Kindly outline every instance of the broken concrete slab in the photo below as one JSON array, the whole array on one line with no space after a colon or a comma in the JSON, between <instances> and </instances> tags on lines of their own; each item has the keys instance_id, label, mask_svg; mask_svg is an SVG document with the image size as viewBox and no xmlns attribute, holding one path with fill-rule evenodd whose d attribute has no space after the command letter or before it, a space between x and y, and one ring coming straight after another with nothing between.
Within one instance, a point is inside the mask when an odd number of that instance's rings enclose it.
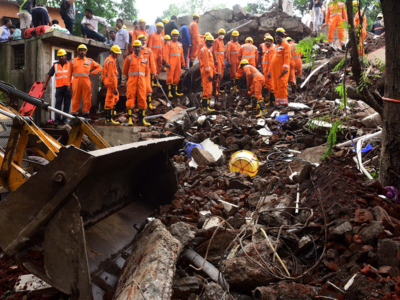
<instances>
[{"instance_id":1,"label":"broken concrete slab","mask_svg":"<svg viewBox=\"0 0 400 300\"><path fill-rule=\"evenodd\" d=\"M386 46L383 47L372 52L367 54L367 59L370 63L371 64L375 66L386 62Z\"/></svg>"},{"instance_id":2,"label":"broken concrete slab","mask_svg":"<svg viewBox=\"0 0 400 300\"><path fill-rule=\"evenodd\" d=\"M198 229L186 223L182 222L179 222L172 225L171 225L170 229L170 233L177 239L181 242L183 248L187 246L194 238L198 230Z\"/></svg>"},{"instance_id":3,"label":"broken concrete slab","mask_svg":"<svg viewBox=\"0 0 400 300\"><path fill-rule=\"evenodd\" d=\"M140 300L144 297L147 299L157 299L164 300L171 299L173 278L175 271L175 266L182 249L181 243L174 237L169 232L159 219L155 219L147 225L138 237L132 248L132 253L127 260L120 276L113 300Z\"/></svg>"},{"instance_id":4,"label":"broken concrete slab","mask_svg":"<svg viewBox=\"0 0 400 300\"><path fill-rule=\"evenodd\" d=\"M202 149L198 147L194 147L192 151L191 150L191 155L196 163L200 166L207 166L211 164L211 163L215 163L215 160L211 153L206 150Z\"/></svg>"},{"instance_id":5,"label":"broken concrete slab","mask_svg":"<svg viewBox=\"0 0 400 300\"><path fill-rule=\"evenodd\" d=\"M362 119L361 121L364 126L368 128L375 128L378 126L382 125L382 119L379 113L375 113Z\"/></svg>"},{"instance_id":6,"label":"broken concrete slab","mask_svg":"<svg viewBox=\"0 0 400 300\"><path fill-rule=\"evenodd\" d=\"M282 281L275 285L265 286L256 288L252 293L254 300L283 300L287 299L306 300L310 300L315 299L315 296L317 296L321 290L321 288L308 285L301 284L290 282Z\"/></svg>"},{"instance_id":7,"label":"broken concrete slab","mask_svg":"<svg viewBox=\"0 0 400 300\"><path fill-rule=\"evenodd\" d=\"M243 8L238 4L237 4L233 6L233 13L235 17L239 20L245 19L249 14L248 14L244 8Z\"/></svg>"}]
</instances>

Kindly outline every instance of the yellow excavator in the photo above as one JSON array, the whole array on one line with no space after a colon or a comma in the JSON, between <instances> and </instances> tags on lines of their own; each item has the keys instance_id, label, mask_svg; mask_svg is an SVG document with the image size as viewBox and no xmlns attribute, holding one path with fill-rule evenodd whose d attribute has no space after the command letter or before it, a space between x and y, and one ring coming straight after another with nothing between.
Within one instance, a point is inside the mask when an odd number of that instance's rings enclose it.
<instances>
[{"instance_id":1,"label":"yellow excavator","mask_svg":"<svg viewBox=\"0 0 400 300\"><path fill-rule=\"evenodd\" d=\"M0 90L11 98L25 101L47 111L53 111L71 119L72 128L67 145L62 145L34 124L33 118L21 116L15 109L0 104L0 125L3 129L0 133L5 134L6 130L2 123L5 119L11 126L6 147L0 150L0 183L9 193L0 203L0 247L7 255L15 257L30 272L55 288L69 295L73 299L102 299L104 294L113 289L136 233L155 209L170 202L177 188L175 171L170 159L180 148L183 140L179 137L166 138L111 147L84 118L77 118L54 108L42 100L20 91L8 84L0 81ZM49 163L32 175L22 168L24 154L27 148L47 159ZM98 146L99 150L87 152L79 148L84 133Z\"/></svg>"}]
</instances>

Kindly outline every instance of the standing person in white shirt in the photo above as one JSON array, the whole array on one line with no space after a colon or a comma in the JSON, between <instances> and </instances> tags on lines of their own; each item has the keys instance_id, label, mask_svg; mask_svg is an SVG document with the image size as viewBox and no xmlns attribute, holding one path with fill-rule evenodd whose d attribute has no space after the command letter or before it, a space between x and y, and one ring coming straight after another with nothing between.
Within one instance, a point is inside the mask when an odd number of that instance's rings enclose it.
<instances>
[{"instance_id":1,"label":"standing person in white shirt","mask_svg":"<svg viewBox=\"0 0 400 300\"><path fill-rule=\"evenodd\" d=\"M102 34L98 33L98 23L100 22L104 25L106 30L108 30L107 23L105 19L97 16L94 16L93 13L92 9L88 8L86 9L85 10L85 17L82 19L81 24L81 31L84 38L89 38L93 39L97 41L104 42L105 38Z\"/></svg>"},{"instance_id":2,"label":"standing person in white shirt","mask_svg":"<svg viewBox=\"0 0 400 300\"><path fill-rule=\"evenodd\" d=\"M119 73L120 81L120 85L123 86L125 85L127 80L126 76L122 73L124 62L125 60L128 55L129 43L129 32L125 29L123 27L123 20L119 18L116 22L116 26L118 29L115 40L114 45L116 45L120 47L122 54L117 57L117 61L116 61L118 73Z\"/></svg>"}]
</instances>

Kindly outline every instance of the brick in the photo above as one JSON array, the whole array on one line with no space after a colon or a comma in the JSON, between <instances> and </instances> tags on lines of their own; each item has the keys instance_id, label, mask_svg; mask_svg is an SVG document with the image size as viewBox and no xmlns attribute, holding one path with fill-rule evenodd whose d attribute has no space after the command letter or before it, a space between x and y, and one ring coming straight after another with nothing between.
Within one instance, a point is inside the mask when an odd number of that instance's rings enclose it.
<instances>
[{"instance_id":1,"label":"brick","mask_svg":"<svg viewBox=\"0 0 400 300\"><path fill-rule=\"evenodd\" d=\"M356 211L355 218L355 222L360 224L367 223L371 223L374 219L373 215L366 209L359 209Z\"/></svg>"}]
</instances>

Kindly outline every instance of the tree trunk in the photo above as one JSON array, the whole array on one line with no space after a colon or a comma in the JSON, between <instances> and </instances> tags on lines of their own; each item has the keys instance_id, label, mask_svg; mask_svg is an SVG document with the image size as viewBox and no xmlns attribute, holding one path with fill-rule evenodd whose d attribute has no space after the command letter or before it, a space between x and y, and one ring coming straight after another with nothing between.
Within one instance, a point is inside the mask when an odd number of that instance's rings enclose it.
<instances>
[{"instance_id":1,"label":"tree trunk","mask_svg":"<svg viewBox=\"0 0 400 300\"><path fill-rule=\"evenodd\" d=\"M383 101L383 134L381 152L380 177L380 182L385 186L394 186L400 190L400 103ZM385 89L385 98L400 100L400 37L399 33L400 29L400 6L398 0L381 0L381 4L384 16L386 41L386 66Z\"/></svg>"}]
</instances>

